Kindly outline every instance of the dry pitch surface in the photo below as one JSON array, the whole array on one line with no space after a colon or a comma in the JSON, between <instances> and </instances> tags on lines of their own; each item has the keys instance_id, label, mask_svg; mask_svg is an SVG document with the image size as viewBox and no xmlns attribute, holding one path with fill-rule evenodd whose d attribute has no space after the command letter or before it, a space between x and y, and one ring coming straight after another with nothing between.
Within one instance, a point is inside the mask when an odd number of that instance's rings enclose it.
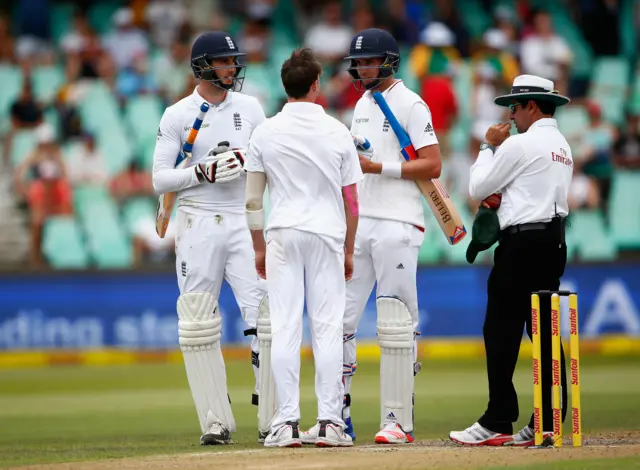
<instances>
[{"instance_id":1,"label":"dry pitch surface","mask_svg":"<svg viewBox=\"0 0 640 470\"><path fill-rule=\"evenodd\" d=\"M311 447L300 449L256 449L236 450L216 449L212 451L186 454L149 456L141 458L115 459L96 462L84 462L17 467L23 469L88 469L92 470L161 469L187 468L192 469L229 468L243 470L266 469L391 469L475 469L479 468L535 466L554 463L560 465L545 468L566 468L563 464L571 463L570 468L629 468L636 462L640 462L640 432L611 433L586 438L583 448L572 447L537 449L472 447L461 447L447 441L439 440L420 441L411 445L393 446L360 445L350 449L318 449ZM590 461L598 466L589 465Z\"/></svg>"}]
</instances>

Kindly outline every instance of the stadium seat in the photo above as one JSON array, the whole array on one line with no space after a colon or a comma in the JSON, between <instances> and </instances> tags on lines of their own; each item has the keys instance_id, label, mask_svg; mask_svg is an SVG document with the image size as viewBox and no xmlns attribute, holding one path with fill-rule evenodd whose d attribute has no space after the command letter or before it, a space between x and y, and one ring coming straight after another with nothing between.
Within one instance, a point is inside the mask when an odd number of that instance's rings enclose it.
<instances>
[{"instance_id":1,"label":"stadium seat","mask_svg":"<svg viewBox=\"0 0 640 470\"><path fill-rule=\"evenodd\" d=\"M129 136L125 134L123 127L119 124L112 127L102 129L97 137L97 146L105 157L109 174L112 176L125 169L130 162L133 156L134 147Z\"/></svg>"},{"instance_id":2,"label":"stadium seat","mask_svg":"<svg viewBox=\"0 0 640 470\"><path fill-rule=\"evenodd\" d=\"M43 233L42 251L51 266L56 269L78 269L87 268L89 264L89 258L85 248L80 229L78 224L74 218L69 216L56 216L48 219L45 223Z\"/></svg>"},{"instance_id":3,"label":"stadium seat","mask_svg":"<svg viewBox=\"0 0 640 470\"><path fill-rule=\"evenodd\" d=\"M87 238L88 246L91 255L98 268L126 268L131 267L133 260L133 253L130 239L121 224L117 209L113 200L108 198L103 200L88 203L81 218Z\"/></svg>"},{"instance_id":4,"label":"stadium seat","mask_svg":"<svg viewBox=\"0 0 640 470\"><path fill-rule=\"evenodd\" d=\"M131 235L132 235L139 220L151 217L155 219L156 206L156 202L150 198L138 197L129 200L124 205L122 209L122 220L126 231Z\"/></svg>"},{"instance_id":5,"label":"stadium seat","mask_svg":"<svg viewBox=\"0 0 640 470\"><path fill-rule=\"evenodd\" d=\"M10 107L20 94L23 83L23 75L19 67L10 65L0 65L0 118L1 128L7 129L9 122L9 115Z\"/></svg>"},{"instance_id":6,"label":"stadium seat","mask_svg":"<svg viewBox=\"0 0 640 470\"><path fill-rule=\"evenodd\" d=\"M581 136L589 124L589 118L587 112L583 106L569 105L558 109L555 116L558 124L559 129L570 143L574 139Z\"/></svg>"},{"instance_id":7,"label":"stadium seat","mask_svg":"<svg viewBox=\"0 0 640 470\"><path fill-rule=\"evenodd\" d=\"M126 105L125 116L130 130L129 134L133 136L137 142L142 142L142 140L150 136L155 138L157 133L158 125L162 115L160 98L155 95L145 95L131 98Z\"/></svg>"},{"instance_id":8,"label":"stadium seat","mask_svg":"<svg viewBox=\"0 0 640 470\"><path fill-rule=\"evenodd\" d=\"M44 103L49 103L54 100L58 91L65 81L65 76L62 67L53 65L55 66L40 66L33 69L31 78L32 80L33 91L37 100Z\"/></svg>"},{"instance_id":9,"label":"stadium seat","mask_svg":"<svg viewBox=\"0 0 640 470\"><path fill-rule=\"evenodd\" d=\"M73 19L73 15L75 7L73 3L61 2L55 2L50 5L51 12L50 21L51 32L53 40L60 44L61 40L67 32L71 30Z\"/></svg>"},{"instance_id":10,"label":"stadium seat","mask_svg":"<svg viewBox=\"0 0 640 470\"><path fill-rule=\"evenodd\" d=\"M625 57L602 57L597 60L594 67L592 77L592 84L589 91L589 97L599 103L602 109L605 120L617 125L623 124L624 118L624 108L626 103L630 69L629 62Z\"/></svg>"},{"instance_id":11,"label":"stadium seat","mask_svg":"<svg viewBox=\"0 0 640 470\"><path fill-rule=\"evenodd\" d=\"M602 213L598 210L582 210L573 212L569 219L572 240L575 245L580 260L585 261L612 261L617 256L617 249L612 239L607 232Z\"/></svg>"},{"instance_id":12,"label":"stadium seat","mask_svg":"<svg viewBox=\"0 0 640 470\"><path fill-rule=\"evenodd\" d=\"M34 131L29 129L21 129L16 132L13 137L11 147L10 161L15 166L22 162L35 147L36 145Z\"/></svg>"},{"instance_id":13,"label":"stadium seat","mask_svg":"<svg viewBox=\"0 0 640 470\"><path fill-rule=\"evenodd\" d=\"M640 172L624 171L618 171L614 176L610 198L609 205L611 225L611 236L619 249L640 249L640 201L637 197L638 191L640 187Z\"/></svg>"}]
</instances>

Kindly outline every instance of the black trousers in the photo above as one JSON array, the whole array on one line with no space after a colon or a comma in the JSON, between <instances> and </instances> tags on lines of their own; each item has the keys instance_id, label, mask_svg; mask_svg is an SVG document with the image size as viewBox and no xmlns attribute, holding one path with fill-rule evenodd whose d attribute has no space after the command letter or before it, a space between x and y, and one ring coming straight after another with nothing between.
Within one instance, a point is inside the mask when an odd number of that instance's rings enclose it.
<instances>
[{"instance_id":1,"label":"black trousers","mask_svg":"<svg viewBox=\"0 0 640 470\"><path fill-rule=\"evenodd\" d=\"M518 398L512 380L519 353L524 327L531 339L531 293L537 290L558 290L566 264L566 243L556 230L528 230L509 235L502 239L494 254L494 265L488 280L488 300L483 331L485 345L489 390L489 401L487 409L479 421L482 426L495 432L513 434L513 423L519 419ZM543 399L543 431L552 431L552 394L550 296L541 296L540 301L542 387ZM561 365L562 395L562 421L567 416L567 384L564 349L562 351ZM532 409L533 402L525 404L527 409ZM533 414L528 424L533 428ZM532 378L529 384L533 392Z\"/></svg>"}]
</instances>

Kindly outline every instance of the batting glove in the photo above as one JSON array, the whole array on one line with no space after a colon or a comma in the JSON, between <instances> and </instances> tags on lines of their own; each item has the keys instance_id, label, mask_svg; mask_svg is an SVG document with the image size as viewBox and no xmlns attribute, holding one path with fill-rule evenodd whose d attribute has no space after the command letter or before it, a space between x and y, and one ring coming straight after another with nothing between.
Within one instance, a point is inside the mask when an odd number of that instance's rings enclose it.
<instances>
[{"instance_id":1,"label":"batting glove","mask_svg":"<svg viewBox=\"0 0 640 470\"><path fill-rule=\"evenodd\" d=\"M352 135L353 141L358 153L364 157L370 160L373 158L373 148L368 140L364 137L360 135Z\"/></svg>"},{"instance_id":2,"label":"batting glove","mask_svg":"<svg viewBox=\"0 0 640 470\"><path fill-rule=\"evenodd\" d=\"M241 160L235 155L242 152L238 150L233 151L228 151L212 156L207 156L204 162L195 166L195 172L199 182L218 183L228 182L238 178L243 169ZM244 157L242 154L242 161L244 161Z\"/></svg>"}]
</instances>

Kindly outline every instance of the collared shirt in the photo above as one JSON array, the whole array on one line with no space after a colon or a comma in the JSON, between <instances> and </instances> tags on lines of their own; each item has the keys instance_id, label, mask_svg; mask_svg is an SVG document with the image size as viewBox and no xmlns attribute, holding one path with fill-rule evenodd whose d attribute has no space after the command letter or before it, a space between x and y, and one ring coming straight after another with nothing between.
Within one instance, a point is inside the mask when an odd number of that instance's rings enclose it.
<instances>
[{"instance_id":1,"label":"collared shirt","mask_svg":"<svg viewBox=\"0 0 640 470\"><path fill-rule=\"evenodd\" d=\"M573 173L573 160L570 146L558 129L556 119L546 118L534 122L526 132L508 137L498 148L494 154L490 149L482 150L471 169L469 191L472 199L481 200L495 193L502 193L502 200L498 213L501 229L518 224L538 222L548 222L555 215L568 216L568 195Z\"/></svg>"},{"instance_id":2,"label":"collared shirt","mask_svg":"<svg viewBox=\"0 0 640 470\"><path fill-rule=\"evenodd\" d=\"M363 182L358 186L360 205L360 216L393 220L424 227L424 212L421 200L422 195L414 181L375 174L365 174ZM379 162L404 162L398 139L373 98L371 91L366 91L358 102L354 110L351 128L351 133L366 137L370 142L374 151L372 161ZM404 85L402 81L398 80L386 90L382 94L400 124L407 133L415 149L438 143L434 129L429 108L419 96Z\"/></svg>"},{"instance_id":3,"label":"collared shirt","mask_svg":"<svg viewBox=\"0 0 640 470\"><path fill-rule=\"evenodd\" d=\"M244 174L232 181L224 183L200 183L195 174L193 166L203 161L210 149L215 148L219 142L228 141L231 148L247 149L249 139L255 129L266 117L257 99L244 94L228 92L224 101L218 105L212 105L205 116L193 147L192 158L189 168L175 169L176 158L199 112L201 104L205 101L196 88L193 93L166 109L160 122L154 155L153 176L153 185L158 194L179 191L177 205L189 212L218 212L244 214L244 206L246 179Z\"/></svg>"},{"instance_id":4,"label":"collared shirt","mask_svg":"<svg viewBox=\"0 0 640 470\"><path fill-rule=\"evenodd\" d=\"M266 174L269 195L270 209L267 231L278 228L292 228L320 235L336 251L343 251L346 232L346 221L342 188L362 181L362 174L357 153L348 129L336 119L326 114L320 105L304 102L294 102L285 104L282 111L258 126L251 138L247 155L246 170L252 172L262 172Z\"/></svg>"}]
</instances>

